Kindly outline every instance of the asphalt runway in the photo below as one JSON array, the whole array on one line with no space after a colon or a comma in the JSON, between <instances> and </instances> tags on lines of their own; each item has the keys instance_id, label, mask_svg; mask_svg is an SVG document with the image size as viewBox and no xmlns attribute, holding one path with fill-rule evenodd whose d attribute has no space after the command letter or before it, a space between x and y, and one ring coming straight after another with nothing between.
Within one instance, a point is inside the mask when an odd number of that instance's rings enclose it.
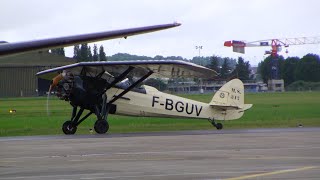
<instances>
[{"instance_id":1,"label":"asphalt runway","mask_svg":"<svg viewBox=\"0 0 320 180\"><path fill-rule=\"evenodd\" d=\"M47 179L126 179L226 179L230 180L253 179L320 179L320 128L293 128L291 129L273 129L193 131L149 133L115 134L98 135L50 136L10 137L0 138L0 180L33 179L31 180Z\"/></svg>"}]
</instances>

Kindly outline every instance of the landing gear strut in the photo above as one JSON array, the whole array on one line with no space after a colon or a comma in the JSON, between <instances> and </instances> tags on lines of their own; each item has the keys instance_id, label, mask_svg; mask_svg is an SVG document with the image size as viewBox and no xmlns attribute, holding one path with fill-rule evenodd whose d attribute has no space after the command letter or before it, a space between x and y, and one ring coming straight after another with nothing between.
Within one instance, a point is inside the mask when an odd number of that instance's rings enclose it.
<instances>
[{"instance_id":1,"label":"landing gear strut","mask_svg":"<svg viewBox=\"0 0 320 180\"><path fill-rule=\"evenodd\" d=\"M82 68L80 75L74 76L70 73L70 78L69 76L63 77L63 79L59 82L57 86L59 92L59 98L62 100L69 101L73 108L71 119L65 122L62 127L62 131L66 134L74 134L77 130L77 126L80 124L92 114L96 114L97 120L94 126L94 130L99 134L105 134L109 129L109 124L106 120L110 110L111 115L116 112L116 105L112 104L135 87L151 75L154 72L150 70L138 80L133 83L129 86L123 89L121 93L116 95L108 102L107 100L106 91L114 86L125 78L134 68L134 67L129 66L128 69L118 76L110 83L105 79L102 78L106 71L102 70L97 76L93 77L89 74L87 76L87 71L85 67ZM85 116L81 117L85 109L90 110ZM78 110L77 108L81 108Z\"/></svg>"},{"instance_id":2,"label":"landing gear strut","mask_svg":"<svg viewBox=\"0 0 320 180\"><path fill-rule=\"evenodd\" d=\"M90 112L80 119L81 116L84 110L84 108L81 108L77 113L77 106L73 106L73 108L71 120L66 121L62 126L62 130L66 135L70 135L75 134L75 133L77 130L77 126L92 114L92 112Z\"/></svg>"},{"instance_id":3,"label":"landing gear strut","mask_svg":"<svg viewBox=\"0 0 320 180\"><path fill-rule=\"evenodd\" d=\"M109 129L109 125L107 121L108 110L107 109L107 98L105 94L103 94L102 97L103 101L101 105L95 105L95 113L98 119L95 124L94 127L95 131L99 134L105 134ZM77 126L90 116L92 113L93 115L93 111L91 111L85 115L85 116L80 119L81 116L84 110L84 108L80 108L79 112L78 110L77 112L77 106L73 106L73 108L71 120L66 121L63 125L62 128L62 130L66 135L75 134L76 130L77 130Z\"/></svg>"},{"instance_id":4,"label":"landing gear strut","mask_svg":"<svg viewBox=\"0 0 320 180\"><path fill-rule=\"evenodd\" d=\"M109 110L107 104L107 98L105 94L103 94L102 97L103 101L100 110L96 105L95 112L95 113L98 118L99 119L95 122L94 129L98 134L105 134L109 129L109 123L107 122L107 118Z\"/></svg>"},{"instance_id":5,"label":"landing gear strut","mask_svg":"<svg viewBox=\"0 0 320 180\"><path fill-rule=\"evenodd\" d=\"M209 119L209 122L215 127L216 127L217 130L219 130L223 129L223 125L220 123L216 123L214 119Z\"/></svg>"},{"instance_id":6,"label":"landing gear strut","mask_svg":"<svg viewBox=\"0 0 320 180\"><path fill-rule=\"evenodd\" d=\"M77 113L77 108L78 107L74 106L71 120L66 121L62 126L62 130L66 135L70 135L75 134L75 133L77 130L77 126L81 123L92 114L94 113L91 111L83 117L80 120L80 117L82 114L84 110L82 107ZM105 134L109 129L109 125L106 119L107 119L107 111L105 110L100 110L97 106L96 108L96 112L95 112L98 118L98 119L95 123L94 127L95 131L99 134ZM102 106L102 108L104 107L106 106Z\"/></svg>"}]
</instances>

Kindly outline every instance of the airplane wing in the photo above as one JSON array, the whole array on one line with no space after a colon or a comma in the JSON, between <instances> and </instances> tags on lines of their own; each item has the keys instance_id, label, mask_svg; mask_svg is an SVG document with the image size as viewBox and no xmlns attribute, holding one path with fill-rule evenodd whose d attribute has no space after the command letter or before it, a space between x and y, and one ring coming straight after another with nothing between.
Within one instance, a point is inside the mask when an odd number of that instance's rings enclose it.
<instances>
[{"instance_id":1,"label":"airplane wing","mask_svg":"<svg viewBox=\"0 0 320 180\"><path fill-rule=\"evenodd\" d=\"M28 52L42 50L46 50L55 48L60 47L70 46L75 44L88 43L102 40L106 40L118 38L131 36L146 33L162 30L182 25L178 23L173 23L171 24L166 24L149 26L141 27L126 29L110 31L78 35L69 36L54 38L45 39L30 41L21 42L7 43L0 43L0 57L5 56Z\"/></svg>"},{"instance_id":2,"label":"airplane wing","mask_svg":"<svg viewBox=\"0 0 320 180\"><path fill-rule=\"evenodd\" d=\"M64 70L70 71L75 75L79 75L84 72L88 75L92 76L96 76L102 72L106 72L101 77L106 79L114 77L126 71L130 67L134 68L130 74L130 76L136 77L140 77L151 71L153 72L152 77L157 77L180 78L212 78L216 77L217 73L213 70L191 63L183 61L175 60L156 60L148 61L119 61L97 62L82 62L50 69L36 73L39 78L46 79L50 80L59 74Z\"/></svg>"}]
</instances>

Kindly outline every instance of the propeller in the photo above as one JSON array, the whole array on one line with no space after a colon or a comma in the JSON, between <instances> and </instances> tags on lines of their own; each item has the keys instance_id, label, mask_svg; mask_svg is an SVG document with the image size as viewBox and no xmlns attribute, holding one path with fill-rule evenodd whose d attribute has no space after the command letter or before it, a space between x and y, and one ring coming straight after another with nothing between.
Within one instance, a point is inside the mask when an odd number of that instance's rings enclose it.
<instances>
[{"instance_id":1,"label":"propeller","mask_svg":"<svg viewBox=\"0 0 320 180\"><path fill-rule=\"evenodd\" d=\"M47 98L47 102L46 106L47 116L50 116L51 114L49 108L50 110L49 106L49 102L51 91L57 86L59 82L63 77L62 73L60 73L60 74L54 77L51 82L48 93Z\"/></svg>"},{"instance_id":2,"label":"propeller","mask_svg":"<svg viewBox=\"0 0 320 180\"><path fill-rule=\"evenodd\" d=\"M47 109L47 115L50 116L49 105L49 103L50 95L53 89L57 87L57 94L56 94L59 98L67 101L69 100L69 96L73 87L74 76L73 75L71 72L63 71L63 72L59 74L52 79L51 84L49 88L47 99L47 106L46 111Z\"/></svg>"},{"instance_id":3,"label":"propeller","mask_svg":"<svg viewBox=\"0 0 320 180\"><path fill-rule=\"evenodd\" d=\"M63 74L65 73L61 73L59 74L52 79L51 84L49 88L49 94L50 94L53 88L57 86L61 79L62 80L64 76Z\"/></svg>"}]
</instances>

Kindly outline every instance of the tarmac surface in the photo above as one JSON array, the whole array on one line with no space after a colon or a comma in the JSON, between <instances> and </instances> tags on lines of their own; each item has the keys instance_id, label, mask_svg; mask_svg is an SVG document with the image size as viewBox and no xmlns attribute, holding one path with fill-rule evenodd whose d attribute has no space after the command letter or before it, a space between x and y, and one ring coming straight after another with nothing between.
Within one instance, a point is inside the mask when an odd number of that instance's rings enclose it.
<instances>
[{"instance_id":1,"label":"tarmac surface","mask_svg":"<svg viewBox=\"0 0 320 180\"><path fill-rule=\"evenodd\" d=\"M292 128L290 129L264 129L242 130L183 131L177 132L146 133L90 135L10 137L0 138L0 180L33 179L31 180L47 179L126 179L226 179L230 180L253 179L320 179L320 128Z\"/></svg>"}]
</instances>

